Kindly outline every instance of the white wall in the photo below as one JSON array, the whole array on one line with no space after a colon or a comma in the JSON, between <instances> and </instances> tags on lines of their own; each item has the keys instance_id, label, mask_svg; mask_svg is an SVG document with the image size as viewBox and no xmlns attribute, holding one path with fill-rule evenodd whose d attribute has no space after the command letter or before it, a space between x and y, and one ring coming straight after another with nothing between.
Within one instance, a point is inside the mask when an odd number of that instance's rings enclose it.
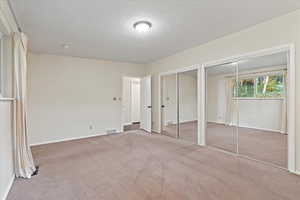
<instances>
[{"instance_id":1,"label":"white wall","mask_svg":"<svg viewBox=\"0 0 300 200\"><path fill-rule=\"evenodd\" d=\"M225 84L224 80L214 76L212 77L208 77L207 80L207 120L211 122L217 122L222 123L225 121L225 117L226 107L225 108L226 103Z\"/></svg>"},{"instance_id":2,"label":"white wall","mask_svg":"<svg viewBox=\"0 0 300 200\"><path fill-rule=\"evenodd\" d=\"M159 95L158 74L164 72L193 65L241 54L268 48L285 44L294 43L297 49L296 56L296 64L300 62L300 54L298 50L300 49L300 10L298 10L288 14L265 22L236 33L229 35L199 46L184 51L149 64L147 66L147 72L153 75L152 85L153 97L152 101L153 103L153 125L154 131L158 131L159 127L160 114L159 101ZM296 139L296 154L297 170L300 170L300 118L298 113L300 113L300 79L296 79ZM297 65L296 76L300 78L300 71Z\"/></svg>"},{"instance_id":3,"label":"white wall","mask_svg":"<svg viewBox=\"0 0 300 200\"><path fill-rule=\"evenodd\" d=\"M0 199L4 199L4 198L7 194L10 188L14 175L13 157L12 128L12 101L1 101L0 99L0 178Z\"/></svg>"},{"instance_id":4,"label":"white wall","mask_svg":"<svg viewBox=\"0 0 300 200\"><path fill-rule=\"evenodd\" d=\"M131 85L131 122L140 122L140 89L140 80L132 80Z\"/></svg>"},{"instance_id":5,"label":"white wall","mask_svg":"<svg viewBox=\"0 0 300 200\"><path fill-rule=\"evenodd\" d=\"M171 75L162 76L162 103L164 106L162 116L163 114L163 123L164 125L173 124L177 123L177 113L176 88L176 74L169 74Z\"/></svg>"},{"instance_id":6,"label":"white wall","mask_svg":"<svg viewBox=\"0 0 300 200\"><path fill-rule=\"evenodd\" d=\"M179 118L180 122L187 122L197 120L197 78L193 76L184 73L180 73L179 76ZM176 77L175 73L170 75L162 76L162 92L163 90L162 97L164 107L163 117L164 115L163 121L164 125L171 124L177 124L177 106L176 95L177 91L176 84Z\"/></svg>"},{"instance_id":7,"label":"white wall","mask_svg":"<svg viewBox=\"0 0 300 200\"><path fill-rule=\"evenodd\" d=\"M281 128L282 99L245 99L243 100L239 100L238 104L239 112L239 121L238 123L240 127L245 127L270 130L280 132ZM227 102L226 95L225 78L220 76L208 76L207 81L207 120L210 122L225 123L226 109ZM233 120L235 122L237 122L237 113L235 112Z\"/></svg>"},{"instance_id":8,"label":"white wall","mask_svg":"<svg viewBox=\"0 0 300 200\"><path fill-rule=\"evenodd\" d=\"M123 77L123 90L122 105L123 125L128 125L133 123L131 122L140 122L140 79L138 78L127 77Z\"/></svg>"},{"instance_id":9,"label":"white wall","mask_svg":"<svg viewBox=\"0 0 300 200\"><path fill-rule=\"evenodd\" d=\"M0 199L4 199L8 193L14 177L13 152L13 138L12 119L13 101L9 100L4 100L0 98ZM11 37L5 35L3 38L3 55L2 59L3 63L3 93L2 95L7 98L12 96L12 71L13 73L12 66L12 42Z\"/></svg>"},{"instance_id":10,"label":"white wall","mask_svg":"<svg viewBox=\"0 0 300 200\"><path fill-rule=\"evenodd\" d=\"M123 87L122 94L122 115L123 125L127 125L131 123L131 78L127 77L123 77L123 84L122 89Z\"/></svg>"},{"instance_id":11,"label":"white wall","mask_svg":"<svg viewBox=\"0 0 300 200\"><path fill-rule=\"evenodd\" d=\"M115 129L120 132L121 124L121 102L118 98L122 97L122 76L128 76L139 77L144 75L145 71L144 65L97 60L72 57L49 55L43 54L29 53L28 62L28 118L29 138L30 144L42 143L72 138L89 136L96 134L105 134L107 129ZM116 102L112 99L116 97Z\"/></svg>"},{"instance_id":12,"label":"white wall","mask_svg":"<svg viewBox=\"0 0 300 200\"><path fill-rule=\"evenodd\" d=\"M197 120L197 77L195 76L188 75L184 73L179 73L179 121L182 122L187 122Z\"/></svg>"}]
</instances>

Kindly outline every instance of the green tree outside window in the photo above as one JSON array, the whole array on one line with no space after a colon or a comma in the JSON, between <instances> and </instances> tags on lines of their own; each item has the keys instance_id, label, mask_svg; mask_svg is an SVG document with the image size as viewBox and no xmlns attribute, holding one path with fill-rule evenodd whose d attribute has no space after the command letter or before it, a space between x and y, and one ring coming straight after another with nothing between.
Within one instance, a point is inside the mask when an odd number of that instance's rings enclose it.
<instances>
[{"instance_id":1,"label":"green tree outside window","mask_svg":"<svg viewBox=\"0 0 300 200\"><path fill-rule=\"evenodd\" d=\"M234 81L233 88L233 97L246 98L276 98L283 97L284 95L284 77L281 73L277 75L267 75L250 78L245 79L241 79L237 81L233 80Z\"/></svg>"}]
</instances>

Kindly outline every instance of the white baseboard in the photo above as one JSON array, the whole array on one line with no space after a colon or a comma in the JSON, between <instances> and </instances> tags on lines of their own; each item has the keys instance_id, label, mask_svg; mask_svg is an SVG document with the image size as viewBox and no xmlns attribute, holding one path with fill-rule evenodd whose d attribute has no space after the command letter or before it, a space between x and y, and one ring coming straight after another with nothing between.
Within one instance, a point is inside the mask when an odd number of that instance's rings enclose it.
<instances>
[{"instance_id":1,"label":"white baseboard","mask_svg":"<svg viewBox=\"0 0 300 200\"><path fill-rule=\"evenodd\" d=\"M140 121L132 121L130 122L121 124L123 125L121 126L126 126L133 125L135 123L140 123Z\"/></svg>"},{"instance_id":2,"label":"white baseboard","mask_svg":"<svg viewBox=\"0 0 300 200\"><path fill-rule=\"evenodd\" d=\"M195 119L193 120L185 120L179 122L181 123L186 123L197 122L199 120Z\"/></svg>"},{"instance_id":3,"label":"white baseboard","mask_svg":"<svg viewBox=\"0 0 300 200\"><path fill-rule=\"evenodd\" d=\"M300 171L293 171L295 172L290 172L297 175L300 176Z\"/></svg>"},{"instance_id":4,"label":"white baseboard","mask_svg":"<svg viewBox=\"0 0 300 200\"><path fill-rule=\"evenodd\" d=\"M207 121L207 123L211 123L222 124L224 125L226 123L222 122L215 121L209 120L211 121Z\"/></svg>"},{"instance_id":5,"label":"white baseboard","mask_svg":"<svg viewBox=\"0 0 300 200\"><path fill-rule=\"evenodd\" d=\"M192 120L184 120L180 121L180 123L184 123L195 122L198 120L196 119ZM176 125L177 123L178 122L168 121L173 123L170 124L166 123L165 122L165 126L172 125Z\"/></svg>"},{"instance_id":6,"label":"white baseboard","mask_svg":"<svg viewBox=\"0 0 300 200\"><path fill-rule=\"evenodd\" d=\"M153 129L152 129L152 132L159 134L161 133L157 130Z\"/></svg>"},{"instance_id":7,"label":"white baseboard","mask_svg":"<svg viewBox=\"0 0 300 200\"><path fill-rule=\"evenodd\" d=\"M256 127L250 126L238 126L242 128L247 128L260 130L272 132L276 132L280 133L280 130L269 129Z\"/></svg>"},{"instance_id":8,"label":"white baseboard","mask_svg":"<svg viewBox=\"0 0 300 200\"><path fill-rule=\"evenodd\" d=\"M15 177L15 175L13 175L10 180L4 193L4 196L2 198L3 200L7 200L6 199L13 184Z\"/></svg>"},{"instance_id":9,"label":"white baseboard","mask_svg":"<svg viewBox=\"0 0 300 200\"><path fill-rule=\"evenodd\" d=\"M61 142L75 140L89 138L99 136L107 135L107 133L102 133L100 134L95 134L91 135L83 136L68 138L61 139L48 141L44 142L34 143L35 144L30 144L30 146L36 146L46 144L56 143Z\"/></svg>"},{"instance_id":10,"label":"white baseboard","mask_svg":"<svg viewBox=\"0 0 300 200\"><path fill-rule=\"evenodd\" d=\"M130 122L126 123L123 123L122 126L128 126L133 124Z\"/></svg>"},{"instance_id":11,"label":"white baseboard","mask_svg":"<svg viewBox=\"0 0 300 200\"><path fill-rule=\"evenodd\" d=\"M256 127L252 126L245 126L241 125L238 127L243 128L247 128L260 130L274 132L280 132L280 130L269 129ZM225 123L223 122L212 121L208 121L206 122L220 124L225 125ZM284 134L283 132L282 134Z\"/></svg>"}]
</instances>

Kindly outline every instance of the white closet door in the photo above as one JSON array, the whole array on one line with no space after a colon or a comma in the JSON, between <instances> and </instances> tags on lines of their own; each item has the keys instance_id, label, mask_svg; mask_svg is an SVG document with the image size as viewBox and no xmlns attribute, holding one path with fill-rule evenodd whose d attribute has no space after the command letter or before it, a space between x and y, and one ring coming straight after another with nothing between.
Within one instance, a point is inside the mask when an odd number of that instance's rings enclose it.
<instances>
[{"instance_id":1,"label":"white closet door","mask_svg":"<svg viewBox=\"0 0 300 200\"><path fill-rule=\"evenodd\" d=\"M141 129L151 133L152 125L152 113L151 94L151 76L146 76L148 77L143 77L141 80L141 93L140 91L141 97Z\"/></svg>"}]
</instances>

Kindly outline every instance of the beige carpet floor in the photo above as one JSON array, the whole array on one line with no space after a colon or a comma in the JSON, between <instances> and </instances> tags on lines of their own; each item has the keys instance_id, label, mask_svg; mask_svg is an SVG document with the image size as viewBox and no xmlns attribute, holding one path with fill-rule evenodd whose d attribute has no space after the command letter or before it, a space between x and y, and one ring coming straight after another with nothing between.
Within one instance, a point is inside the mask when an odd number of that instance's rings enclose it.
<instances>
[{"instance_id":1,"label":"beige carpet floor","mask_svg":"<svg viewBox=\"0 0 300 200\"><path fill-rule=\"evenodd\" d=\"M237 138L237 131L236 127L230 126L226 126L221 124L213 123L208 123L207 125L206 144L215 147L228 151L236 153L237 151L237 139L239 144L239 153L250 157L259 160L271 163L277 165L281 167L287 168L287 153L288 149L287 140L287 135L276 132L267 131L255 129L247 128L238 128L239 137ZM179 138L196 144L197 138L197 121L192 122L180 123L179 128ZM169 125L164 127L162 134L176 138L177 134L177 125Z\"/></svg>"},{"instance_id":2,"label":"beige carpet floor","mask_svg":"<svg viewBox=\"0 0 300 200\"><path fill-rule=\"evenodd\" d=\"M179 139L181 139L192 142L192 143L196 144L197 140L197 121L192 121L194 122L184 122L179 124ZM165 135L176 138L177 136L177 125L167 125L169 126L164 126L163 129L162 134Z\"/></svg>"},{"instance_id":3,"label":"beige carpet floor","mask_svg":"<svg viewBox=\"0 0 300 200\"><path fill-rule=\"evenodd\" d=\"M191 143L156 134L148 135L141 131L131 131L116 135L104 136L32 147L35 160L40 167L40 173L29 180L16 179L8 196L8 200L114 200L236 200L298 200L300 195L300 177L283 170L245 159L191 144Z\"/></svg>"},{"instance_id":4,"label":"beige carpet floor","mask_svg":"<svg viewBox=\"0 0 300 200\"><path fill-rule=\"evenodd\" d=\"M213 123L208 123L207 128L206 141L207 145L217 147L229 151L237 153L237 140L238 142L238 150L240 154L248 156L255 159L271 163L282 167L287 168L287 153L288 155L287 134L281 134L278 132L274 132L248 128L243 128L239 127L237 130L236 127ZM237 132L238 130L238 139L237 136Z\"/></svg>"}]
</instances>

